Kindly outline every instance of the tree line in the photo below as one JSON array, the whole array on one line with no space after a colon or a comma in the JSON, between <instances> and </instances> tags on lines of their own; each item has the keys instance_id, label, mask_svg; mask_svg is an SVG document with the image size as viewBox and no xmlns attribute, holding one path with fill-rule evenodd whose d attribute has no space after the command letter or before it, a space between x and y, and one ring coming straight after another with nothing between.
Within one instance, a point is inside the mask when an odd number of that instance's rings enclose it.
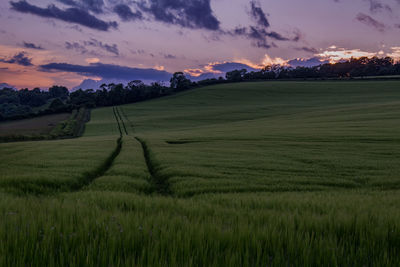
<instances>
[{"instance_id":1,"label":"tree line","mask_svg":"<svg viewBox=\"0 0 400 267\"><path fill-rule=\"evenodd\" d=\"M172 94L201 86L225 83L248 81L304 79L334 79L389 75L400 75L400 64L389 57L381 58L375 57L369 58L363 57L357 59L353 58L349 60L337 63L330 63L312 67L301 67L293 68L281 66L267 66L261 70L249 72L245 69L227 72L225 77L213 78L194 82L187 78L183 72L175 72L170 81L170 87L157 82L147 85L139 80L130 81L126 86L122 84L102 84L98 90L89 89L85 90L80 89L70 93L65 86L52 86L47 91L36 88L32 90L25 89L17 90L6 88L0 90L0 120L18 119L55 113L68 112L81 107L91 108L124 104L147 100Z\"/></svg>"}]
</instances>

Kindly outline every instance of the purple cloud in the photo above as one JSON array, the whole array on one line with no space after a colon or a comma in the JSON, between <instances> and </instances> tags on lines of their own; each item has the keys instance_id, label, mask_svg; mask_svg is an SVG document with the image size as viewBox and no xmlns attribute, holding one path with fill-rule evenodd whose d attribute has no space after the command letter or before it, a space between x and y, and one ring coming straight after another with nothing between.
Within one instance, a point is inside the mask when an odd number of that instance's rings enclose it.
<instances>
[{"instance_id":1,"label":"purple cloud","mask_svg":"<svg viewBox=\"0 0 400 267\"><path fill-rule=\"evenodd\" d=\"M370 16L363 13L359 13L356 17L356 20L368 26L376 29L381 32L385 31L386 25L376 20Z\"/></svg>"},{"instance_id":2,"label":"purple cloud","mask_svg":"<svg viewBox=\"0 0 400 267\"><path fill-rule=\"evenodd\" d=\"M63 10L59 8L54 5L49 5L45 8L43 8L30 4L24 0L21 0L17 2L10 2L13 10L23 13L27 13L35 15L42 17L52 18L71 23L75 23L84 26L101 31L107 31L111 28L117 28L118 26L117 22L108 22L101 20L90 14L86 11L82 9L74 7Z\"/></svg>"},{"instance_id":3,"label":"purple cloud","mask_svg":"<svg viewBox=\"0 0 400 267\"><path fill-rule=\"evenodd\" d=\"M16 64L24 66L31 66L33 65L31 62L32 59L27 57L26 54L26 52L22 52L18 53L11 58L9 59L0 59L0 62L12 64Z\"/></svg>"},{"instance_id":4,"label":"purple cloud","mask_svg":"<svg viewBox=\"0 0 400 267\"><path fill-rule=\"evenodd\" d=\"M82 75L93 76L100 77L104 79L116 79L129 81L132 80L162 80L166 81L170 79L171 73L154 69L148 69L134 68L123 66L110 64L94 63L87 66L70 64L66 63L49 63L51 64L41 65L40 68L43 71L56 71L76 73Z\"/></svg>"}]
</instances>

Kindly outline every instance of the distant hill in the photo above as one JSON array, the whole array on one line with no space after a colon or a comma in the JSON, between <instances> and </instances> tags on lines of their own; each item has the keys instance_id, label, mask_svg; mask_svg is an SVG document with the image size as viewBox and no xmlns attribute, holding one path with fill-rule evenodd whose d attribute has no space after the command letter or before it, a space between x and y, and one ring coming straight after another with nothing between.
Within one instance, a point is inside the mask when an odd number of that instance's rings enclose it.
<instances>
[{"instance_id":1,"label":"distant hill","mask_svg":"<svg viewBox=\"0 0 400 267\"><path fill-rule=\"evenodd\" d=\"M81 89L83 90L92 89L96 90L99 89L102 84L108 84L112 83L117 84L121 83L126 86L131 80L108 79L104 79L97 81L97 80L89 79L84 79L81 84L71 89L74 91ZM150 80L141 80L146 84L150 84L156 81Z\"/></svg>"},{"instance_id":2,"label":"distant hill","mask_svg":"<svg viewBox=\"0 0 400 267\"><path fill-rule=\"evenodd\" d=\"M6 88L11 88L16 90L17 89L13 86L6 83L0 83L0 90Z\"/></svg>"},{"instance_id":3,"label":"distant hill","mask_svg":"<svg viewBox=\"0 0 400 267\"><path fill-rule=\"evenodd\" d=\"M249 72L254 71L258 71L258 69L253 68L245 64L233 62L228 62L224 63L216 64L212 65L212 72L207 72L203 73L199 76L194 76L187 74L186 75L189 79L196 82L202 80L223 77L225 77L226 72L227 72L239 69L245 69ZM129 82L133 80L140 80L144 83L149 85L154 82L161 83L165 85L169 85L170 80L155 80L141 79L137 76L129 80L119 79L103 79L98 81L91 79L86 79L82 81L82 83L72 89L73 92L79 89L85 90L90 89L98 90L103 83L107 84L114 83L116 84L121 83L125 85ZM169 73L172 78L173 73Z\"/></svg>"}]
</instances>

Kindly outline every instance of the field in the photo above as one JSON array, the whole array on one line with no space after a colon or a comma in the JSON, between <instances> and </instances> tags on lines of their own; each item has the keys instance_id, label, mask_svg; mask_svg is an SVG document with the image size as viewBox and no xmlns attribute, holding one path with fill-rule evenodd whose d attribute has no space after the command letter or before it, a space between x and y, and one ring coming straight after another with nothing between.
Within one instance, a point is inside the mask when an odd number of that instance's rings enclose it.
<instances>
[{"instance_id":1,"label":"field","mask_svg":"<svg viewBox=\"0 0 400 267\"><path fill-rule=\"evenodd\" d=\"M43 116L34 118L19 120L4 122L0 123L0 136L15 135L23 135L46 134L50 132L59 122L67 119L71 115L67 113L58 114L48 115Z\"/></svg>"},{"instance_id":2,"label":"field","mask_svg":"<svg viewBox=\"0 0 400 267\"><path fill-rule=\"evenodd\" d=\"M400 259L400 81L332 81L326 82L270 82L226 84L206 87L151 101L115 107L95 109L82 137L75 139L0 144L0 213L4 217L0 222L0 265L7 266L273 266L398 266Z\"/></svg>"},{"instance_id":3,"label":"field","mask_svg":"<svg viewBox=\"0 0 400 267\"><path fill-rule=\"evenodd\" d=\"M46 115L34 118L6 122L0 123L0 142L34 141L43 140L65 139L66 138L80 137L84 132L85 124L90 118L90 110L83 108L75 109L70 113L66 113L50 115Z\"/></svg>"}]
</instances>

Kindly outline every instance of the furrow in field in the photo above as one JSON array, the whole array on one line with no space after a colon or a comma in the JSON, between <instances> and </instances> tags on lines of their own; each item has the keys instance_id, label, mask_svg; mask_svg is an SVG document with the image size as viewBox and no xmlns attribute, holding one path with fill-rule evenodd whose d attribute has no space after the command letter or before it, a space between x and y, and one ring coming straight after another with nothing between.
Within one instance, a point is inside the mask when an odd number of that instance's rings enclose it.
<instances>
[{"instance_id":1,"label":"furrow in field","mask_svg":"<svg viewBox=\"0 0 400 267\"><path fill-rule=\"evenodd\" d=\"M157 171L157 166L158 164L154 161L154 157L148 145L144 140L140 138L135 136L134 138L138 141L142 148L143 154L150 177L149 182L151 186L151 191L146 193L157 193L163 195L171 195L171 191L169 186L168 179L165 177L160 175ZM122 114L125 119L129 122L129 126L133 132L133 123L129 119L121 107L120 106L119 111L117 107L116 113L119 115L120 122L121 121L126 133L128 134L124 121L121 115Z\"/></svg>"},{"instance_id":2,"label":"furrow in field","mask_svg":"<svg viewBox=\"0 0 400 267\"><path fill-rule=\"evenodd\" d=\"M120 135L116 142L117 144L115 148L112 152L100 166L94 170L85 174L83 179L78 183L76 185L72 186L72 191L78 191L92 183L94 180L104 175L111 167L113 163L120 153L122 149L122 132L120 124L116 110L113 106L113 110L114 116L116 120L119 132Z\"/></svg>"},{"instance_id":3,"label":"furrow in field","mask_svg":"<svg viewBox=\"0 0 400 267\"><path fill-rule=\"evenodd\" d=\"M124 121L121 115L120 116L119 108L117 107L114 108L117 119L119 119L120 123L121 121L122 128L119 129L121 129L121 135L122 133L122 129L123 129L126 135L128 135L128 132Z\"/></svg>"},{"instance_id":4,"label":"furrow in field","mask_svg":"<svg viewBox=\"0 0 400 267\"><path fill-rule=\"evenodd\" d=\"M120 153L122 148L122 137L117 138L117 144L115 148L111 154L109 156L99 167L92 171L85 174L83 179L77 184L72 187L72 191L78 191L92 183L94 180L102 176L109 170L113 163Z\"/></svg>"},{"instance_id":5,"label":"furrow in field","mask_svg":"<svg viewBox=\"0 0 400 267\"><path fill-rule=\"evenodd\" d=\"M126 114L123 108L121 106L120 109L122 115L128 124L128 126L129 126L132 133L136 132L135 131L135 128L132 121L129 118Z\"/></svg>"},{"instance_id":6,"label":"furrow in field","mask_svg":"<svg viewBox=\"0 0 400 267\"><path fill-rule=\"evenodd\" d=\"M114 116L116 120L120 136L121 138L122 136L122 132L120 122L117 114L116 109L114 106L113 109Z\"/></svg>"},{"instance_id":7,"label":"furrow in field","mask_svg":"<svg viewBox=\"0 0 400 267\"><path fill-rule=\"evenodd\" d=\"M150 178L150 182L152 187L152 191L162 195L172 195L172 191L171 191L168 179L169 178L165 176L160 174L157 169L159 164L154 160L154 156L146 141L138 137L134 137L141 145L143 150L143 154L145 159L148 170L151 176Z\"/></svg>"},{"instance_id":8,"label":"furrow in field","mask_svg":"<svg viewBox=\"0 0 400 267\"><path fill-rule=\"evenodd\" d=\"M136 136L133 138L138 141L142 148L143 154L150 177L149 182L151 186L151 190L145 193L157 193L163 195L170 195L172 194L167 177L160 174L157 170L159 164L155 161L154 156L146 141ZM121 107L116 107L115 109L116 117L117 115L122 126L121 129L124 129L125 133L128 135L127 127L126 126L123 117L129 122L128 126L129 126L133 132L133 125Z\"/></svg>"}]
</instances>

